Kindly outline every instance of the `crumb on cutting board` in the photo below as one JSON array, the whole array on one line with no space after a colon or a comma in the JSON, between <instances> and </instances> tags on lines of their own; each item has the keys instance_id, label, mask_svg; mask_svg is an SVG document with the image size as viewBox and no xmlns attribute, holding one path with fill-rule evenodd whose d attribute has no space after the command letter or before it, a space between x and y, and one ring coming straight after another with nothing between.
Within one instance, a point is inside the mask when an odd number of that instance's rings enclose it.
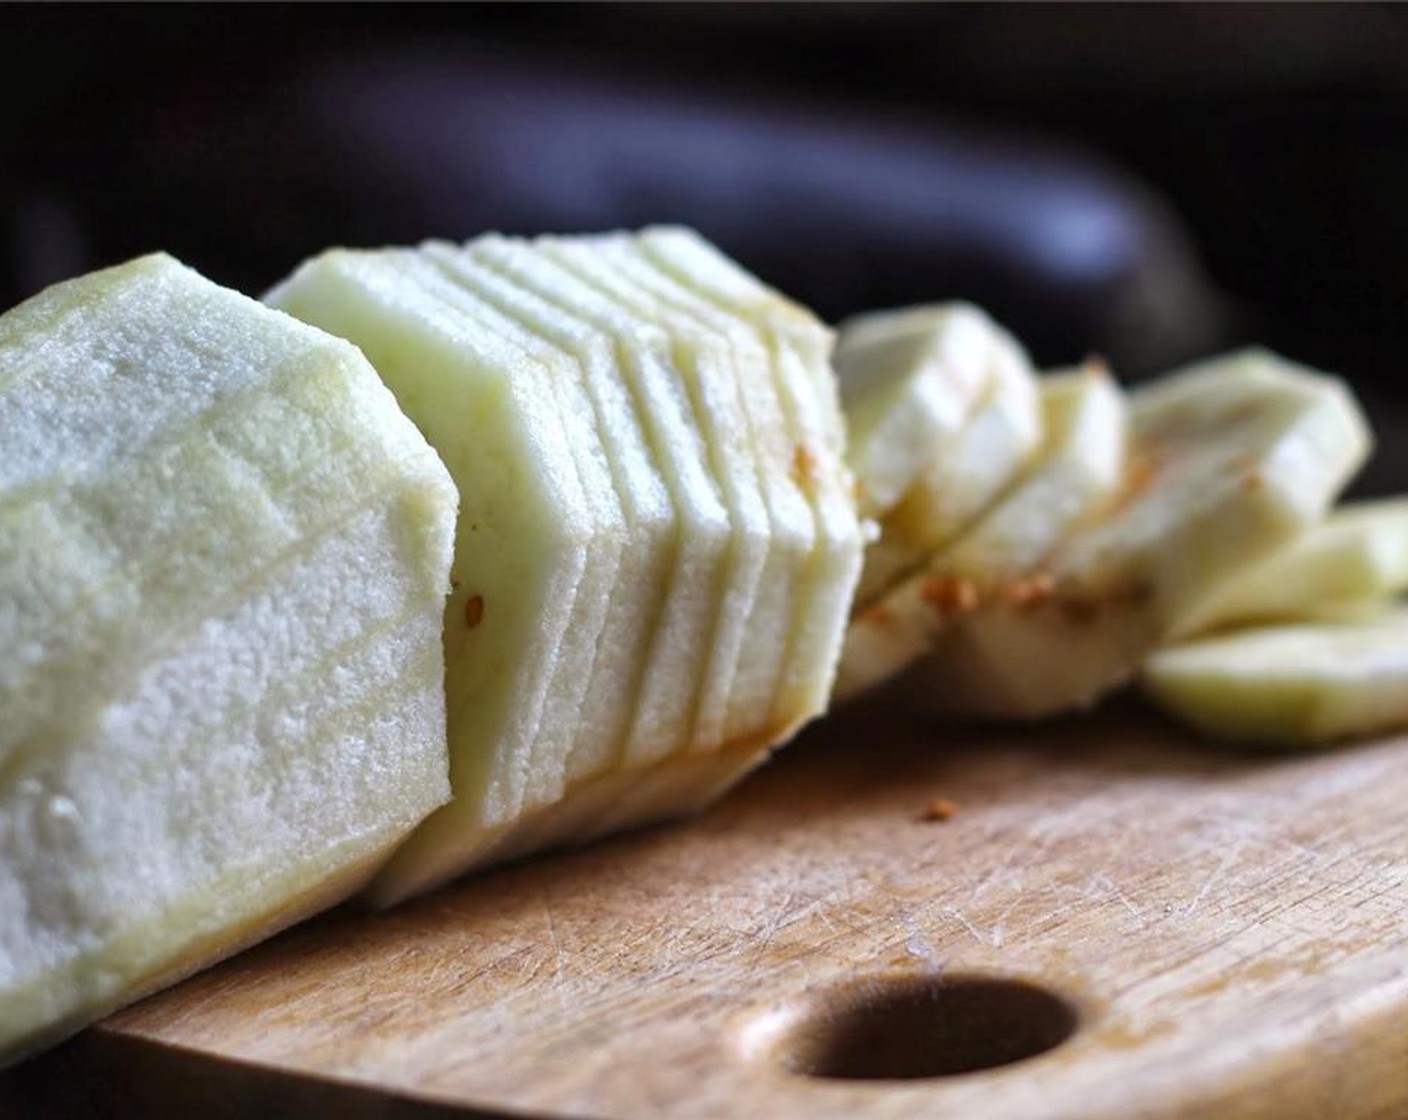
<instances>
[{"instance_id":1,"label":"crumb on cutting board","mask_svg":"<svg viewBox=\"0 0 1408 1120\"><path fill-rule=\"evenodd\" d=\"M960 807L958 802L950 798L940 796L932 799L925 806L922 815L923 821L938 822L948 821L957 814Z\"/></svg>"}]
</instances>

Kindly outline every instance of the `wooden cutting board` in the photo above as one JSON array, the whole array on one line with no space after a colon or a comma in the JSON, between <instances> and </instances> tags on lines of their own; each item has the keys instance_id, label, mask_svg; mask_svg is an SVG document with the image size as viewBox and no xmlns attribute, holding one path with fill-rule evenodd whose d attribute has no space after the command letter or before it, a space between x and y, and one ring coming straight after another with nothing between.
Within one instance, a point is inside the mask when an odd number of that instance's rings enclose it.
<instances>
[{"instance_id":1,"label":"wooden cutting board","mask_svg":"<svg viewBox=\"0 0 1408 1120\"><path fill-rule=\"evenodd\" d=\"M104 1102L103 1114L441 1116L446 1106L555 1117L1205 1117L1388 1117L1408 1112L1408 738L1314 756L1270 760L1220 754L1133 705L1024 732L927 727L872 706L832 717L703 818L486 874L384 915L339 911L120 1014L17 1078L27 1100ZM1051 1046L1012 1064L920 1080L860 1078L976 1066Z\"/></svg>"}]
</instances>

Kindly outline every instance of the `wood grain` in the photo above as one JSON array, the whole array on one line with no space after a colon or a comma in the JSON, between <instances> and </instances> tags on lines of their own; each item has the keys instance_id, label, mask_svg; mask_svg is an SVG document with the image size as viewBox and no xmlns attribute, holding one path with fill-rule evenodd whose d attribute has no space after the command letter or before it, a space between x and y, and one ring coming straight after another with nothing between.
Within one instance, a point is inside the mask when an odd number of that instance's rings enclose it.
<instances>
[{"instance_id":1,"label":"wood grain","mask_svg":"<svg viewBox=\"0 0 1408 1120\"><path fill-rule=\"evenodd\" d=\"M303 927L118 1015L48 1061L73 1085L119 1087L127 1110L167 1109L203 1084L234 1105L305 1104L317 1115L335 1098L353 1115L439 1115L450 1104L496 1112L605 1117L852 1116L1363 1118L1408 1115L1408 738L1283 760L1221 755L1132 705L1023 732L927 728L871 706L833 716L701 819L486 874L385 914L340 912ZM1080 1020L1070 1040L1043 1055L996 1069L920 1081L828 1080L787 1072L814 1025L873 982L959 975L1022 978L1067 1000Z\"/></svg>"}]
</instances>

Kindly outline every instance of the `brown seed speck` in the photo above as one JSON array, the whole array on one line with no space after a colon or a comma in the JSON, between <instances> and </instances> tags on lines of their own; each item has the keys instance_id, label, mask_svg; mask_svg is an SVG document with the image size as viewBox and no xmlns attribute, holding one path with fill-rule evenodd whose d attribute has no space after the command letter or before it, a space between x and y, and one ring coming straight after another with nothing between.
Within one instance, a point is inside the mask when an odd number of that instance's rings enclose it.
<instances>
[{"instance_id":1,"label":"brown seed speck","mask_svg":"<svg viewBox=\"0 0 1408 1120\"><path fill-rule=\"evenodd\" d=\"M466 624L469 629L474 629L480 624L483 618L485 609L483 595L473 595L466 600L464 614Z\"/></svg>"},{"instance_id":2,"label":"brown seed speck","mask_svg":"<svg viewBox=\"0 0 1408 1120\"><path fill-rule=\"evenodd\" d=\"M814 456L805 445L799 444L795 447L792 468L792 475L798 486L806 492L810 493L815 486L816 478L816 461Z\"/></svg>"},{"instance_id":3,"label":"brown seed speck","mask_svg":"<svg viewBox=\"0 0 1408 1120\"><path fill-rule=\"evenodd\" d=\"M922 820L933 822L944 822L953 818L959 810L959 803L947 797L936 797L927 803L922 814Z\"/></svg>"},{"instance_id":4,"label":"brown seed speck","mask_svg":"<svg viewBox=\"0 0 1408 1120\"><path fill-rule=\"evenodd\" d=\"M921 594L936 615L946 618L974 611L979 605L978 589L972 581L961 577L934 576L925 579L921 587Z\"/></svg>"},{"instance_id":5,"label":"brown seed speck","mask_svg":"<svg viewBox=\"0 0 1408 1120\"><path fill-rule=\"evenodd\" d=\"M1249 494L1255 494L1263 488L1265 482L1264 477L1260 471L1253 470L1243 478L1241 485L1243 492Z\"/></svg>"}]
</instances>

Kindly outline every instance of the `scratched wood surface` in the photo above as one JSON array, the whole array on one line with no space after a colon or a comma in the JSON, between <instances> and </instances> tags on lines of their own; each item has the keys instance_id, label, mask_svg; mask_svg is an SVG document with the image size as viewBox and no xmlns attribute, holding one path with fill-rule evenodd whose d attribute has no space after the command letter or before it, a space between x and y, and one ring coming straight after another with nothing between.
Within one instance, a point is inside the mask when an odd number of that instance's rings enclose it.
<instances>
[{"instance_id":1,"label":"scratched wood surface","mask_svg":"<svg viewBox=\"0 0 1408 1120\"><path fill-rule=\"evenodd\" d=\"M872 708L842 713L802 739L715 810L681 827L651 831L487 874L386 914L338 912L121 1013L32 1072L120 1102L130 1114L189 1105L203 1089L239 1115L254 1107L279 1114L440 1115L450 1106L513 1114L613 1117L1245 1117L1408 1117L1408 738L1283 760L1216 753L1133 705L1027 732L936 729ZM921 985L968 974L1026 980L1068 1002L1078 1021L1066 1043L1026 1061L949 1078L887 1082L812 1078L788 1069L840 1008L887 980ZM936 797L952 801L948 820L925 819Z\"/></svg>"}]
</instances>

